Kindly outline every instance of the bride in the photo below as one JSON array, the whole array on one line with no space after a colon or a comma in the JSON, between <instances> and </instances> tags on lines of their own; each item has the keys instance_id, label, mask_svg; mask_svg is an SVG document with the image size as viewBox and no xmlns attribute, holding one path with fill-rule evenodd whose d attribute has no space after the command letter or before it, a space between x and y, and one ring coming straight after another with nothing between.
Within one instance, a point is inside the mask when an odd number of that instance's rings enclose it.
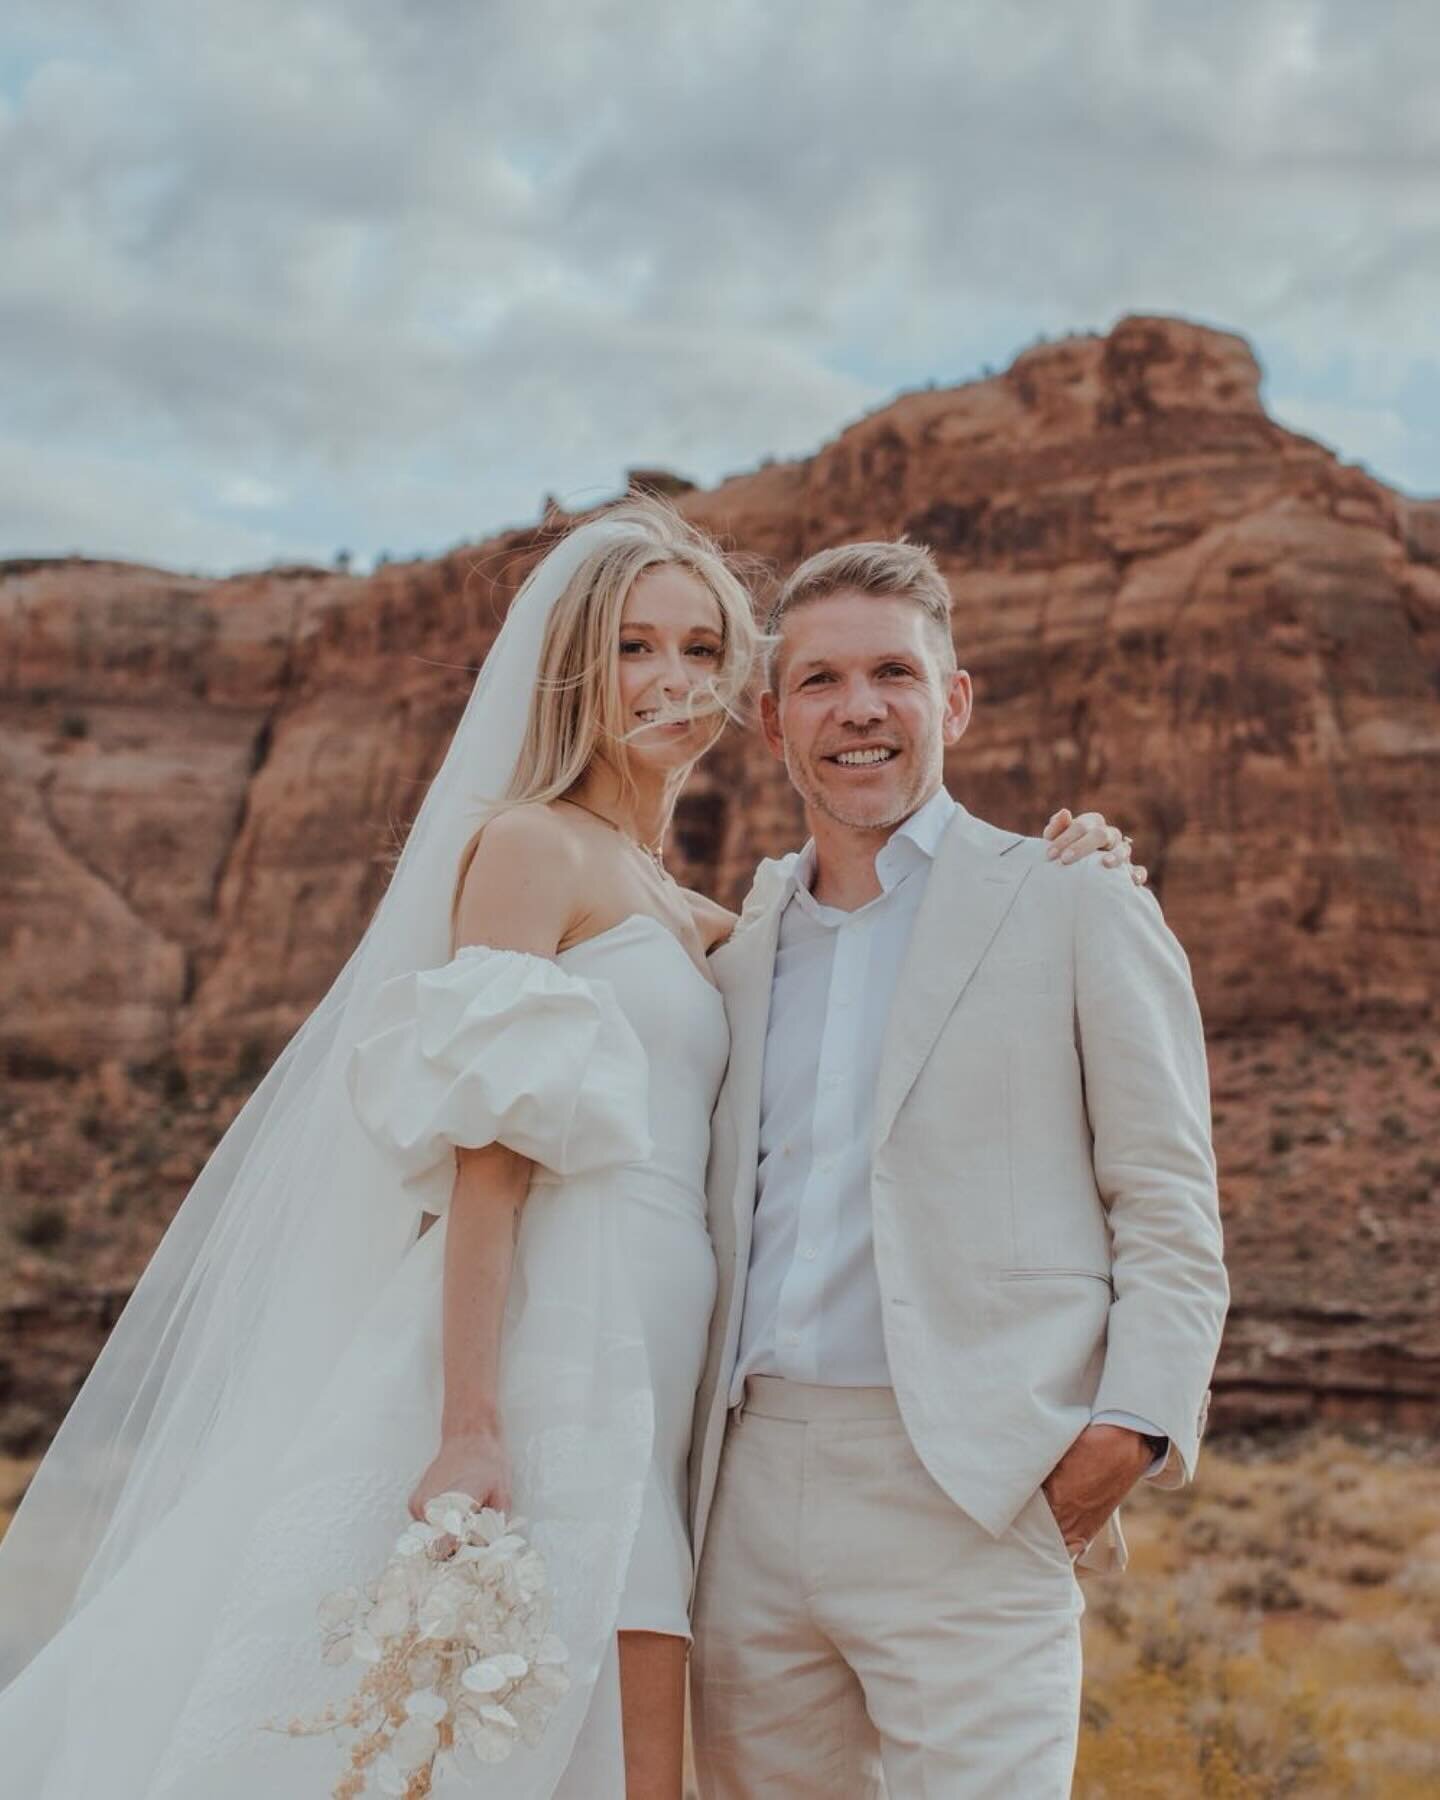
<instances>
[{"instance_id":1,"label":"bride","mask_svg":"<svg viewBox=\"0 0 1440 1800\"><path fill-rule=\"evenodd\" d=\"M459 1792L527 1800L676 1800L680 1788L690 1566L683 1489L688 1434L715 1284L703 1195L711 1107L729 1054L725 1010L705 964L733 916L668 878L659 851L677 792L744 695L758 639L747 594L710 541L661 505L631 502L574 529L537 565L512 605L373 919L329 992L282 1053L199 1174L49 1451L0 1549L0 1750L9 1790L32 1799L304 1800L332 1791L346 1757L335 1737L287 1735L282 1722L344 1699L354 1677L321 1661L315 1607L325 1593L376 1574L406 1517L446 1490L520 1513L545 1559L573 1682L539 1744L461 1783ZM1113 832L1089 814L1064 833L1076 849L1113 848Z\"/></svg>"}]
</instances>

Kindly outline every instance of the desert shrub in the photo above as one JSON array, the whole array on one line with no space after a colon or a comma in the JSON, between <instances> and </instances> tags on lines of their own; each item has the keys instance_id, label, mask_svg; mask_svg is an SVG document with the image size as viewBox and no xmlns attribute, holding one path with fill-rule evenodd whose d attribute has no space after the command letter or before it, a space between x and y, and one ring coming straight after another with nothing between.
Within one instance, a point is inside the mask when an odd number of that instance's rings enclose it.
<instances>
[{"instance_id":1,"label":"desert shrub","mask_svg":"<svg viewBox=\"0 0 1440 1800\"><path fill-rule=\"evenodd\" d=\"M1220 1596L1224 1603L1269 1612L1299 1610L1302 1604L1301 1596L1293 1583L1282 1569L1266 1563L1228 1584Z\"/></svg>"}]
</instances>

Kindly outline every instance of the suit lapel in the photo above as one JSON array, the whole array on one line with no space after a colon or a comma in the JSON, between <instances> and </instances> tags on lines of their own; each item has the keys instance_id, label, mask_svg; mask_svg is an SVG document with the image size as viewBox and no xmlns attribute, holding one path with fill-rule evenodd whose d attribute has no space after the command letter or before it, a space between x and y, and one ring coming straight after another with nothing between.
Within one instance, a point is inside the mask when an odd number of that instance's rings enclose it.
<instances>
[{"instance_id":1,"label":"suit lapel","mask_svg":"<svg viewBox=\"0 0 1440 1800\"><path fill-rule=\"evenodd\" d=\"M746 1267L753 1222L764 1060L781 905L774 904L740 934L733 946L716 953L716 973L725 996L731 1035L730 1061L724 1098L736 1133L736 1162L734 1190L729 1198L734 1217L737 1269Z\"/></svg>"},{"instance_id":2,"label":"suit lapel","mask_svg":"<svg viewBox=\"0 0 1440 1800\"><path fill-rule=\"evenodd\" d=\"M931 1049L998 931L1032 864L1003 854L1022 840L985 827L962 810L951 822L940 845L912 931L888 1021L876 1097L874 1148L883 1144Z\"/></svg>"}]
</instances>

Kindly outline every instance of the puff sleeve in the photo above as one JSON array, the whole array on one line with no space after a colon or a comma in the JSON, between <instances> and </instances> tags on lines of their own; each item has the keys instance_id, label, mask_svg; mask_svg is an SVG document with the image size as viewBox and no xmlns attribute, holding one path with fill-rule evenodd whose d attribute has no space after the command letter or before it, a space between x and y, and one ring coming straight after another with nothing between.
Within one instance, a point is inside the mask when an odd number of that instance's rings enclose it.
<instances>
[{"instance_id":1,"label":"puff sleeve","mask_svg":"<svg viewBox=\"0 0 1440 1800\"><path fill-rule=\"evenodd\" d=\"M407 1192L423 1211L440 1214L448 1207L454 1176L453 1149L500 1143L563 1177L645 1159L650 1155L647 1054L607 981L572 977L550 959L471 944L442 966L394 977L379 987L370 1031L354 1045L346 1067L347 1086L357 1115L368 1136L397 1165Z\"/></svg>"}]
</instances>

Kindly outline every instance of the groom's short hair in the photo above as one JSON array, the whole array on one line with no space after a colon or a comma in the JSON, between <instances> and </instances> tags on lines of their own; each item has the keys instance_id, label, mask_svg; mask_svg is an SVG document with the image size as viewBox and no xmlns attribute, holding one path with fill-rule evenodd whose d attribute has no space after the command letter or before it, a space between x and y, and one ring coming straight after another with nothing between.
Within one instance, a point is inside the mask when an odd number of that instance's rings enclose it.
<instances>
[{"instance_id":1,"label":"groom's short hair","mask_svg":"<svg viewBox=\"0 0 1440 1800\"><path fill-rule=\"evenodd\" d=\"M929 547L902 539L891 541L870 541L839 545L816 553L799 565L785 582L770 611L766 628L770 641L767 654L767 678L773 688L785 618L797 608L848 590L879 597L900 597L914 602L931 622L943 667L947 672L957 667L951 627L952 595Z\"/></svg>"}]
</instances>

